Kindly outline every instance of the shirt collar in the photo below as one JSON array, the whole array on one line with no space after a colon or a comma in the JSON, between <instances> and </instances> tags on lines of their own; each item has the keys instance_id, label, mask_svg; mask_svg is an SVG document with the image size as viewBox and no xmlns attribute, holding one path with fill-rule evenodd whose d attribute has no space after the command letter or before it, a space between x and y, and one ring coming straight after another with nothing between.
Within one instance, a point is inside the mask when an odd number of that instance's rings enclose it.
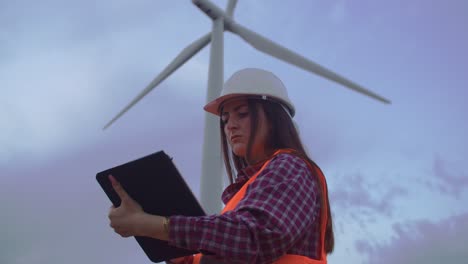
<instances>
[{"instance_id":1,"label":"shirt collar","mask_svg":"<svg viewBox=\"0 0 468 264\"><path fill-rule=\"evenodd\" d=\"M244 181L250 178L261 169L261 168L267 160L264 160L252 165L250 165L240 170L240 172L238 173L236 182Z\"/></svg>"}]
</instances>

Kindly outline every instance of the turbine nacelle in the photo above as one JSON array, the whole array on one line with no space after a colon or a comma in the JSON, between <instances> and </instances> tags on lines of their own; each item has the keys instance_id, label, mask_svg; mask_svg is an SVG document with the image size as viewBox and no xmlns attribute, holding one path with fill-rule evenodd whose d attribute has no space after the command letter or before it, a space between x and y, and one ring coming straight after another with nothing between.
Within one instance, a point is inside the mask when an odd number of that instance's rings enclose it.
<instances>
[{"instance_id":1,"label":"turbine nacelle","mask_svg":"<svg viewBox=\"0 0 468 264\"><path fill-rule=\"evenodd\" d=\"M231 31L232 25L236 26L236 22L232 19L234 9L236 4L236 1L229 1L228 5L226 9L226 12L224 11L215 4L212 2L208 0L192 0L193 3L202 11L209 17L213 20L218 20L216 19L222 18L223 20L224 28L230 31Z\"/></svg>"},{"instance_id":2,"label":"turbine nacelle","mask_svg":"<svg viewBox=\"0 0 468 264\"><path fill-rule=\"evenodd\" d=\"M211 1L205 0L192 0L193 4L194 4L208 16L212 19L215 20L219 18L223 18L224 20L229 19L229 18L225 12L213 3Z\"/></svg>"}]
</instances>

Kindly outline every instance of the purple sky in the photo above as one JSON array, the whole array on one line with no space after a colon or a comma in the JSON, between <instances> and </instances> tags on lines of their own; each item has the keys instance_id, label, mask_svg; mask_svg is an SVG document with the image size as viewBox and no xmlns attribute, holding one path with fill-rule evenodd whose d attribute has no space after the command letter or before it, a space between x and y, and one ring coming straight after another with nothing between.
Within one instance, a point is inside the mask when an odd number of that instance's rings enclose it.
<instances>
[{"instance_id":1,"label":"purple sky","mask_svg":"<svg viewBox=\"0 0 468 264\"><path fill-rule=\"evenodd\" d=\"M307 148L327 176L336 231L336 252L329 257L330 263L460 263L467 259L468 213L466 206L468 199L468 128L467 115L468 59L467 2L462 0L438 1L287 1L253 1L239 0L234 17L239 23L315 61L392 100L392 105L384 105L258 52L232 33L225 33L225 77L243 67L259 67L273 71L283 80L297 109L296 120ZM193 190L198 195L201 162L203 115L208 70L209 48L200 52L106 131L101 128L158 74L184 47L211 29L210 20L189 1L88 1L68 2L48 0L39 2L19 0L15 1L0 1L0 86L3 94L0 98L0 209L0 263L146 263L150 262L133 239L121 239L108 226L107 214L110 204L95 180L96 172L162 149L171 156ZM224 9L227 1L213 1Z\"/></svg>"}]
</instances>

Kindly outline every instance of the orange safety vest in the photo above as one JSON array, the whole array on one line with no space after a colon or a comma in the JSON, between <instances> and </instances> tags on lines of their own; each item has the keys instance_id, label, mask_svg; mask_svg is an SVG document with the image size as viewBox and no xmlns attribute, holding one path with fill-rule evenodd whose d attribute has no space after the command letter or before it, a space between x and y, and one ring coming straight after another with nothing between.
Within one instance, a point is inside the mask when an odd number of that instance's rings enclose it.
<instances>
[{"instance_id":1,"label":"orange safety vest","mask_svg":"<svg viewBox=\"0 0 468 264\"><path fill-rule=\"evenodd\" d=\"M308 257L299 255L287 254L281 257L272 263L279 264L327 264L327 255L325 251L324 243L325 239L325 234L328 215L328 209L325 202L322 207L320 229L321 253L320 260L312 259ZM267 166L275 156L281 153L293 153L295 150L287 149L280 149L274 153L274 155L270 160L266 161L259 171L250 178L242 187L231 199L224 208L221 213L222 214L228 211L234 210L238 203L244 198L246 191L248 187L258 176ZM326 185L325 178L321 171L318 167L311 164L306 160L305 160L308 166L311 171L315 171L318 176L324 197L326 197ZM195 254L193 260L193 264L199 264L202 256L202 254Z\"/></svg>"}]
</instances>

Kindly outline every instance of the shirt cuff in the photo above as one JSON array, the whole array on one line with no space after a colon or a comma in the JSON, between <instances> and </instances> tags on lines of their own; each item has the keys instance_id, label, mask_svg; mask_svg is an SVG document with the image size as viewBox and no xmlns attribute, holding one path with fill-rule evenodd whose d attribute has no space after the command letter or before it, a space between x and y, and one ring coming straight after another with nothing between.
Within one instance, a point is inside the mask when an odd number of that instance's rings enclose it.
<instances>
[{"instance_id":1,"label":"shirt cuff","mask_svg":"<svg viewBox=\"0 0 468 264\"><path fill-rule=\"evenodd\" d=\"M178 216L170 216L169 233L169 244L178 247L187 249L192 250L200 251L202 246L202 242L204 235L203 230L212 230L204 228L212 228L213 225L211 219L212 221L213 216L196 217Z\"/></svg>"}]
</instances>

